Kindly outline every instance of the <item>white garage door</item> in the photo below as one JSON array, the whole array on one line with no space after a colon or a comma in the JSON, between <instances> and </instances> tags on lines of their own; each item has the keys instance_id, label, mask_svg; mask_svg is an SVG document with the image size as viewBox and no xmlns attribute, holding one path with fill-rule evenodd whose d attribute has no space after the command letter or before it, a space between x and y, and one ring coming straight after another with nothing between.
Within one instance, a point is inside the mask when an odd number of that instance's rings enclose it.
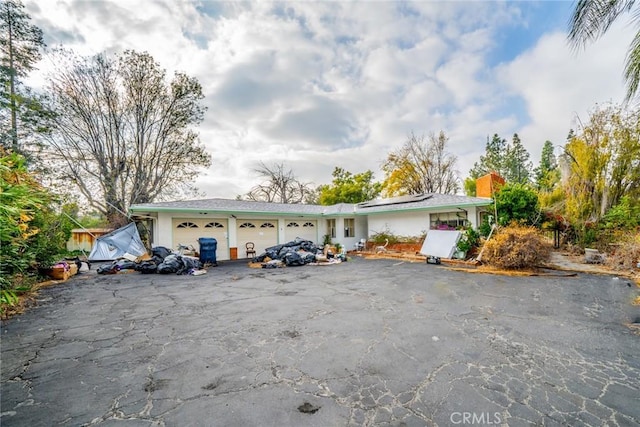
<instances>
[{"instance_id":1,"label":"white garage door","mask_svg":"<svg viewBox=\"0 0 640 427\"><path fill-rule=\"evenodd\" d=\"M238 257L242 258L246 257L246 242L253 242L255 245L256 256L262 254L266 248L278 244L278 237L277 220L237 220Z\"/></svg>"},{"instance_id":2,"label":"white garage door","mask_svg":"<svg viewBox=\"0 0 640 427\"><path fill-rule=\"evenodd\" d=\"M173 247L170 249L177 250L178 244L191 245L197 250L199 250L199 244L198 239L202 237L209 238L215 238L217 242L216 258L222 260L229 260L229 251L227 241L228 223L226 219L200 219L174 218L172 222L173 228Z\"/></svg>"},{"instance_id":3,"label":"white garage door","mask_svg":"<svg viewBox=\"0 0 640 427\"><path fill-rule=\"evenodd\" d=\"M307 240L309 240L317 244L318 242L317 230L316 221L301 220L303 221L287 221L285 229L285 240L288 242L293 240L297 237Z\"/></svg>"}]
</instances>

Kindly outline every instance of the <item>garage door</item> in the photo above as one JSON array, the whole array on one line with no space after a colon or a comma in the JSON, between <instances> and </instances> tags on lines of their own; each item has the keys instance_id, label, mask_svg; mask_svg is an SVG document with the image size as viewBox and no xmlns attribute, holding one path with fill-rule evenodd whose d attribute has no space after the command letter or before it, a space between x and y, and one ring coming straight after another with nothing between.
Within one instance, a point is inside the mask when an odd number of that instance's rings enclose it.
<instances>
[{"instance_id":1,"label":"garage door","mask_svg":"<svg viewBox=\"0 0 640 427\"><path fill-rule=\"evenodd\" d=\"M198 240L200 237L213 238L217 239L217 245L216 256L218 259L225 260L229 259L229 253L227 241L228 223L226 219L196 219L174 218L172 222L173 228L173 250L177 250L178 244L191 245L197 250L199 250L199 244Z\"/></svg>"},{"instance_id":2,"label":"garage door","mask_svg":"<svg viewBox=\"0 0 640 427\"><path fill-rule=\"evenodd\" d=\"M255 246L256 255L262 254L266 248L278 244L278 237L277 220L237 220L238 257L246 257L245 246L247 242L253 242Z\"/></svg>"},{"instance_id":3,"label":"garage door","mask_svg":"<svg viewBox=\"0 0 640 427\"><path fill-rule=\"evenodd\" d=\"M287 221L285 229L285 239L287 242L293 240L297 237L317 243L318 241L316 221L304 221Z\"/></svg>"}]
</instances>

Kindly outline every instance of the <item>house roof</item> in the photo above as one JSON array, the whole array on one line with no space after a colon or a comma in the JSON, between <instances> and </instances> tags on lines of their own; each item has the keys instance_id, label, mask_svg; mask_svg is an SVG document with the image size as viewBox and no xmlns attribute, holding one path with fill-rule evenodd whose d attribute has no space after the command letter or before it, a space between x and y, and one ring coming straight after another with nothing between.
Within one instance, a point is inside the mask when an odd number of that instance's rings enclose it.
<instances>
[{"instance_id":1,"label":"house roof","mask_svg":"<svg viewBox=\"0 0 640 427\"><path fill-rule=\"evenodd\" d=\"M130 209L133 212L185 211L232 212L252 213L289 214L294 214L298 215L302 214L321 215L326 206L303 204L290 204L263 202L215 198L209 199L178 201L139 204L131 206Z\"/></svg>"},{"instance_id":2,"label":"house roof","mask_svg":"<svg viewBox=\"0 0 640 427\"><path fill-rule=\"evenodd\" d=\"M339 203L335 205L327 206L304 204L288 204L215 198L208 199L137 204L130 207L130 212L161 212L166 211L244 213L292 215L364 215L388 212L419 210L432 210L444 208L455 208L469 206L485 206L492 203L492 199L432 193L419 195L403 196L385 199L378 199L358 204Z\"/></svg>"},{"instance_id":3,"label":"house roof","mask_svg":"<svg viewBox=\"0 0 640 427\"><path fill-rule=\"evenodd\" d=\"M427 193L418 195L402 196L385 199L380 199L362 203L357 205L357 212L360 214L365 214L389 212L417 210L432 210L446 208L455 208L469 206L487 206L493 203L492 199L456 195L433 193Z\"/></svg>"}]
</instances>

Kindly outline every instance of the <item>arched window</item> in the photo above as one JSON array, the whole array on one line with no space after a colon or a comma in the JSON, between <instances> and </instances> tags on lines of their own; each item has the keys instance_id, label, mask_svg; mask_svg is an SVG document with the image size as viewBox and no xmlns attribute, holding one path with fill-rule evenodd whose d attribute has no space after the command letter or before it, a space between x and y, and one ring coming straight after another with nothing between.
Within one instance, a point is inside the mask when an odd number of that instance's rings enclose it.
<instances>
[{"instance_id":1,"label":"arched window","mask_svg":"<svg viewBox=\"0 0 640 427\"><path fill-rule=\"evenodd\" d=\"M264 223L259 227L262 228L275 228L275 225L271 223L270 223L266 222L268 223Z\"/></svg>"},{"instance_id":2,"label":"arched window","mask_svg":"<svg viewBox=\"0 0 640 427\"><path fill-rule=\"evenodd\" d=\"M288 223L287 226L288 228L299 227L299 224L295 222L290 222L292 223Z\"/></svg>"},{"instance_id":3,"label":"arched window","mask_svg":"<svg viewBox=\"0 0 640 427\"><path fill-rule=\"evenodd\" d=\"M224 228L224 225L218 222L211 222L207 224L206 223L205 228Z\"/></svg>"},{"instance_id":4,"label":"arched window","mask_svg":"<svg viewBox=\"0 0 640 427\"><path fill-rule=\"evenodd\" d=\"M178 224L176 228L198 228L198 225L194 223L190 222L184 222L179 224Z\"/></svg>"},{"instance_id":5,"label":"arched window","mask_svg":"<svg viewBox=\"0 0 640 427\"><path fill-rule=\"evenodd\" d=\"M316 225L311 222L307 222L303 224L303 227L316 227L314 226Z\"/></svg>"},{"instance_id":6,"label":"arched window","mask_svg":"<svg viewBox=\"0 0 640 427\"><path fill-rule=\"evenodd\" d=\"M239 228L256 228L256 226L252 223L247 222L240 225Z\"/></svg>"}]
</instances>

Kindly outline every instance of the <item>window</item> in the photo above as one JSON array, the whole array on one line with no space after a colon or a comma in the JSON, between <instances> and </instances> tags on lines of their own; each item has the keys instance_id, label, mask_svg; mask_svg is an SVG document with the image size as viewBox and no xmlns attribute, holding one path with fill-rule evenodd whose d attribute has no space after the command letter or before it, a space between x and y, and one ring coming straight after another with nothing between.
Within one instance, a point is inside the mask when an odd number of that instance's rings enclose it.
<instances>
[{"instance_id":1,"label":"window","mask_svg":"<svg viewBox=\"0 0 640 427\"><path fill-rule=\"evenodd\" d=\"M344 237L355 237L355 219L353 218L348 218L344 219Z\"/></svg>"},{"instance_id":2,"label":"window","mask_svg":"<svg viewBox=\"0 0 640 427\"><path fill-rule=\"evenodd\" d=\"M249 223L247 222L240 225L239 228L256 228L256 227L253 223Z\"/></svg>"},{"instance_id":3,"label":"window","mask_svg":"<svg viewBox=\"0 0 640 427\"><path fill-rule=\"evenodd\" d=\"M264 223L259 227L262 228L275 228L275 225L271 223L270 223L266 222L268 223Z\"/></svg>"},{"instance_id":4,"label":"window","mask_svg":"<svg viewBox=\"0 0 640 427\"><path fill-rule=\"evenodd\" d=\"M290 222L292 223L288 223L287 226L289 228L299 227L299 224L295 222Z\"/></svg>"},{"instance_id":5,"label":"window","mask_svg":"<svg viewBox=\"0 0 640 427\"><path fill-rule=\"evenodd\" d=\"M205 228L224 228L224 225L218 222L211 222L207 224L206 223Z\"/></svg>"},{"instance_id":6,"label":"window","mask_svg":"<svg viewBox=\"0 0 640 427\"><path fill-rule=\"evenodd\" d=\"M336 236L336 220L334 219L327 219L327 229L328 233L327 233L331 238L335 238Z\"/></svg>"},{"instance_id":7,"label":"window","mask_svg":"<svg viewBox=\"0 0 640 427\"><path fill-rule=\"evenodd\" d=\"M184 222L177 225L177 228L198 228L198 227L195 223L189 222Z\"/></svg>"},{"instance_id":8,"label":"window","mask_svg":"<svg viewBox=\"0 0 640 427\"><path fill-rule=\"evenodd\" d=\"M311 228L316 226L314 224L310 222L307 222L303 224L303 227L307 227Z\"/></svg>"},{"instance_id":9,"label":"window","mask_svg":"<svg viewBox=\"0 0 640 427\"><path fill-rule=\"evenodd\" d=\"M467 225L467 212L463 211L457 212L451 212L430 214L430 229L455 229Z\"/></svg>"}]
</instances>

